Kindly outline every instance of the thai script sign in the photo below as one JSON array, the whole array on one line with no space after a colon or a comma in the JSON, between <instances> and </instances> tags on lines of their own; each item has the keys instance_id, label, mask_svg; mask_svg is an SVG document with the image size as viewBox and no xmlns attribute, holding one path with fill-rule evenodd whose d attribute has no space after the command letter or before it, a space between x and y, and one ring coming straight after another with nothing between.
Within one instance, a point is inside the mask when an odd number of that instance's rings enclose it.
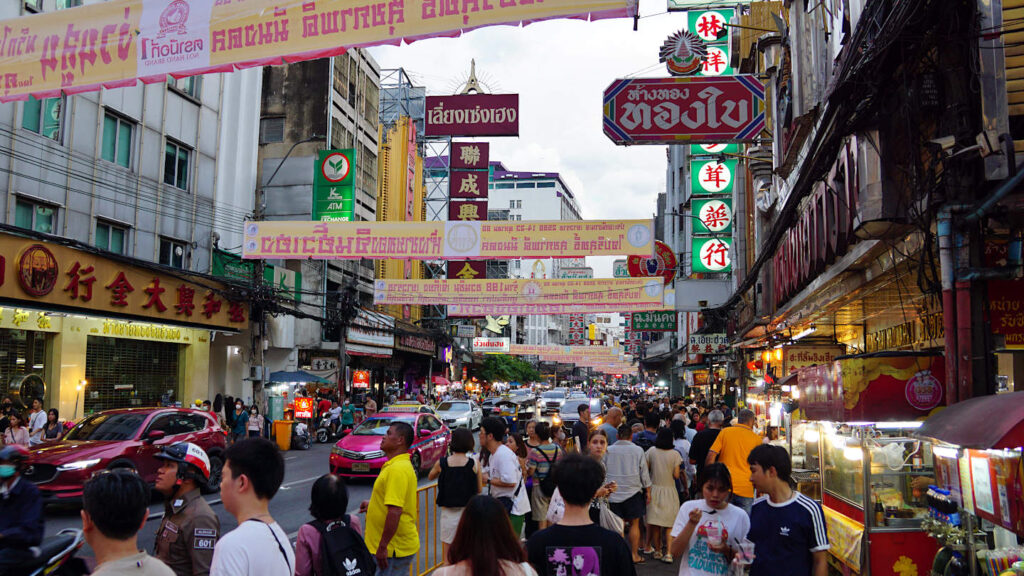
<instances>
[{"instance_id":1,"label":"thai script sign","mask_svg":"<svg viewBox=\"0 0 1024 576\"><path fill-rule=\"evenodd\" d=\"M229 329L241 329L248 326L249 308L240 293L236 300L224 284L201 277L182 275L174 276L132 266L60 245L0 234L0 299L30 306L56 306L83 310L85 314L97 315L130 316L162 323L188 324ZM50 322L49 316L26 315L13 319L20 329L46 329ZM139 328L139 332L163 330L158 327Z\"/></svg>"},{"instance_id":2,"label":"thai script sign","mask_svg":"<svg viewBox=\"0 0 1024 576\"><path fill-rule=\"evenodd\" d=\"M374 304L445 305L449 304L540 305L565 304L588 306L604 306L621 302L651 306L661 306L664 286L661 279L630 279L571 280L565 279L518 279L450 280L433 279L421 280L401 280L379 279L374 282Z\"/></svg>"},{"instance_id":3,"label":"thai script sign","mask_svg":"<svg viewBox=\"0 0 1024 576\"><path fill-rule=\"evenodd\" d=\"M989 311L992 332L1003 336L1005 340L1004 346L1008 349L1024 349L1024 278L1013 280L988 280ZM985 244L985 252L984 257L986 266L1006 266L1008 261L1008 242L988 240Z\"/></svg>"},{"instance_id":4,"label":"thai script sign","mask_svg":"<svg viewBox=\"0 0 1024 576\"><path fill-rule=\"evenodd\" d=\"M613 261L613 277L618 278L623 278L630 277L628 267L627 260L623 259Z\"/></svg>"},{"instance_id":5,"label":"thai script sign","mask_svg":"<svg viewBox=\"0 0 1024 576\"><path fill-rule=\"evenodd\" d=\"M589 267L574 267L570 268L566 267L559 270L559 277L565 279L590 279L594 277L593 269Z\"/></svg>"},{"instance_id":6,"label":"thai script sign","mask_svg":"<svg viewBox=\"0 0 1024 576\"><path fill-rule=\"evenodd\" d=\"M783 374L790 374L802 368L817 365L831 365L835 358L844 354L845 346L789 346L783 348Z\"/></svg>"},{"instance_id":7,"label":"thai script sign","mask_svg":"<svg viewBox=\"0 0 1024 576\"><path fill-rule=\"evenodd\" d=\"M754 76L746 75L717 77L683 77L615 80L605 91L603 101L604 132L615 144L662 144L673 141L686 141L693 143L739 142L752 141L766 127L763 109L764 87Z\"/></svg>"},{"instance_id":8,"label":"thai script sign","mask_svg":"<svg viewBox=\"0 0 1024 576\"><path fill-rule=\"evenodd\" d=\"M508 353L510 348L510 338L498 338L478 337L473 339L472 346L474 352L493 353Z\"/></svg>"},{"instance_id":9,"label":"thai script sign","mask_svg":"<svg viewBox=\"0 0 1024 576\"><path fill-rule=\"evenodd\" d=\"M353 388L365 389L369 388L370 382L370 371L366 370L357 370L352 373L352 384Z\"/></svg>"},{"instance_id":10,"label":"thai script sign","mask_svg":"<svg viewBox=\"0 0 1024 576\"><path fill-rule=\"evenodd\" d=\"M728 339L726 333L712 333L708 334L689 334L688 352L692 354L718 354L725 353L728 349Z\"/></svg>"},{"instance_id":11,"label":"thai script sign","mask_svg":"<svg viewBox=\"0 0 1024 576\"><path fill-rule=\"evenodd\" d=\"M652 312L638 312L632 314L632 331L676 331L678 326L677 317L677 312L673 311L656 311Z\"/></svg>"},{"instance_id":12,"label":"thai script sign","mask_svg":"<svg viewBox=\"0 0 1024 576\"><path fill-rule=\"evenodd\" d=\"M244 227L243 258L286 259L406 259L427 260L565 258L593 255L650 255L653 250L653 222L649 220L618 220L612 221L449 222L336 222L324 223L293 221L247 222Z\"/></svg>"},{"instance_id":13,"label":"thai script sign","mask_svg":"<svg viewBox=\"0 0 1024 576\"><path fill-rule=\"evenodd\" d=\"M71 93L135 85L137 78L147 82L164 82L168 74L181 76L329 57L342 54L350 47L409 42L435 36L447 36L483 26L572 16L595 19L630 16L636 10L625 0L568 0L548 3L534 0L489 0L452 3L439 1L362 3L350 0L116 0L0 21L0 68L3 72L0 101L17 100L32 94L40 98L54 96L61 90Z\"/></svg>"},{"instance_id":14,"label":"thai script sign","mask_svg":"<svg viewBox=\"0 0 1024 576\"><path fill-rule=\"evenodd\" d=\"M604 304L596 305L531 303L521 304L502 304L489 302L484 304L451 304L447 306L447 312L449 316L458 317L477 317L489 315L551 315L585 313L591 313L597 310L620 313L653 310L664 310L673 309L673 305L666 303L651 304L628 302L611 302Z\"/></svg>"},{"instance_id":15,"label":"thai script sign","mask_svg":"<svg viewBox=\"0 0 1024 576\"><path fill-rule=\"evenodd\" d=\"M356 149L343 149L341 150L322 150L318 152L318 160L315 168L312 205L312 220L323 222L345 222L352 221L354 216L354 176L356 165Z\"/></svg>"},{"instance_id":16,"label":"thai script sign","mask_svg":"<svg viewBox=\"0 0 1024 576\"><path fill-rule=\"evenodd\" d=\"M427 96L424 126L424 135L428 137L433 136L519 136L518 94L459 94L446 96Z\"/></svg>"}]
</instances>

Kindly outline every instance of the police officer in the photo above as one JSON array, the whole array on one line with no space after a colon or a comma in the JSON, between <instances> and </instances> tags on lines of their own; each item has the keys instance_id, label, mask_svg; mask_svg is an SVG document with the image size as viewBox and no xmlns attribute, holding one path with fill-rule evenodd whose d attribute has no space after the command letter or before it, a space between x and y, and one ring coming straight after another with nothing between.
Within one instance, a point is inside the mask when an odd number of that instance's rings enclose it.
<instances>
[{"instance_id":1,"label":"police officer","mask_svg":"<svg viewBox=\"0 0 1024 576\"><path fill-rule=\"evenodd\" d=\"M208 484L210 476L210 461L204 450L193 443L178 443L163 448L156 458L164 461L158 472L155 488L167 497L164 516L156 535L155 556L169 566L177 576L207 576L210 571L214 549L220 533L219 519L202 496L199 488Z\"/></svg>"}]
</instances>

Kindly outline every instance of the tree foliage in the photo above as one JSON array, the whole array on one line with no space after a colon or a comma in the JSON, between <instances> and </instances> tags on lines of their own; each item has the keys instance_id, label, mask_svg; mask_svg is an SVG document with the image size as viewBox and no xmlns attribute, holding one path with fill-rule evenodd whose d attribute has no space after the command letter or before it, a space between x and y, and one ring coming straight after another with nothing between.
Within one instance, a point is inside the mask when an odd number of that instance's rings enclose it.
<instances>
[{"instance_id":1,"label":"tree foliage","mask_svg":"<svg viewBox=\"0 0 1024 576\"><path fill-rule=\"evenodd\" d=\"M506 355L489 354L485 358L479 374L481 379L492 382L515 382L526 383L540 380L540 374L531 364L517 357Z\"/></svg>"}]
</instances>

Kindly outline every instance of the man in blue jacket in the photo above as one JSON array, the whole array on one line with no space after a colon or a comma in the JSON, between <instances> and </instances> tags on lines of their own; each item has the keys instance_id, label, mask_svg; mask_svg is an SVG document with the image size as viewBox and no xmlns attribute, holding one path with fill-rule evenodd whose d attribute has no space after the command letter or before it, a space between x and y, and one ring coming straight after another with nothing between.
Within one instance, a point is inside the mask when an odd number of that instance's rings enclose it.
<instances>
[{"instance_id":1,"label":"man in blue jacket","mask_svg":"<svg viewBox=\"0 0 1024 576\"><path fill-rule=\"evenodd\" d=\"M34 557L29 548L40 544L44 534L43 506L39 491L33 483L21 478L21 471L28 456L28 451L20 445L10 445L0 449L0 574L7 574L16 566Z\"/></svg>"}]
</instances>

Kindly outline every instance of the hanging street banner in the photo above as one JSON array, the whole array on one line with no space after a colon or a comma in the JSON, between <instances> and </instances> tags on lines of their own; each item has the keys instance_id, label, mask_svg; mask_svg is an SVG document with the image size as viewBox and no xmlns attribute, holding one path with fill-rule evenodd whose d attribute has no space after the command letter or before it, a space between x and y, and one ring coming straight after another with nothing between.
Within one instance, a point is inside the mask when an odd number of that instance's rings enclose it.
<instances>
[{"instance_id":1,"label":"hanging street banner","mask_svg":"<svg viewBox=\"0 0 1024 576\"><path fill-rule=\"evenodd\" d=\"M384 44L397 45L431 37L457 37L465 30L499 24L518 24L565 17L593 20L633 16L636 6L626 0L567 0L553 1L511 0L453 3L436 0L367 3L350 0L190 0L114 0L0 21L0 68L3 72L0 101L23 100L30 94L40 98L136 85L136 81L165 83L167 75L182 77L205 73L224 73L243 68L281 64L341 55L349 48Z\"/></svg>"},{"instance_id":2,"label":"hanging street banner","mask_svg":"<svg viewBox=\"0 0 1024 576\"><path fill-rule=\"evenodd\" d=\"M678 261L675 252L666 244L659 240L655 240L655 252L653 257L630 256L627 260L627 267L629 276L637 278L654 277L660 277L664 278L666 285L670 285L675 278L678 268Z\"/></svg>"},{"instance_id":3,"label":"hanging street banner","mask_svg":"<svg viewBox=\"0 0 1024 576\"><path fill-rule=\"evenodd\" d=\"M334 222L274 221L246 222L244 226L243 258L281 259L345 259L484 260L574 258L586 256L650 256L654 250L653 220L612 220L608 221L567 221L489 222L483 221L461 222Z\"/></svg>"},{"instance_id":4,"label":"hanging street banner","mask_svg":"<svg viewBox=\"0 0 1024 576\"><path fill-rule=\"evenodd\" d=\"M724 273L731 272L731 259L730 255L731 239L725 238L705 238L693 237L692 242L692 257L691 268L694 273Z\"/></svg>"},{"instance_id":5,"label":"hanging street banner","mask_svg":"<svg viewBox=\"0 0 1024 576\"><path fill-rule=\"evenodd\" d=\"M450 167L451 170L486 170L489 166L489 143L483 142L454 142L451 144Z\"/></svg>"},{"instance_id":6,"label":"hanging street banner","mask_svg":"<svg viewBox=\"0 0 1024 576\"><path fill-rule=\"evenodd\" d=\"M622 358L622 351L620 347L600 346L571 346L511 344L510 354L515 355L529 355L543 357L553 356L572 355L579 357L585 356L590 357Z\"/></svg>"},{"instance_id":7,"label":"hanging street banner","mask_svg":"<svg viewBox=\"0 0 1024 576\"><path fill-rule=\"evenodd\" d=\"M637 312L632 314L632 331L676 331L678 327L677 316L677 312L673 311L660 311L656 312Z\"/></svg>"},{"instance_id":8,"label":"hanging street banner","mask_svg":"<svg viewBox=\"0 0 1024 576\"><path fill-rule=\"evenodd\" d=\"M519 94L458 94L444 96L427 96L425 104L424 135L428 137L437 136L519 136L518 112Z\"/></svg>"},{"instance_id":9,"label":"hanging street banner","mask_svg":"<svg viewBox=\"0 0 1024 576\"><path fill-rule=\"evenodd\" d=\"M616 302L599 305L525 303L527 304L503 304L489 302L485 304L451 304L447 306L447 315L453 317L478 317L490 315L553 315L604 312L615 312L622 313L655 310L674 310L674 305L666 294L666 299L664 303L652 304L629 302Z\"/></svg>"},{"instance_id":10,"label":"hanging street banner","mask_svg":"<svg viewBox=\"0 0 1024 576\"><path fill-rule=\"evenodd\" d=\"M695 11L702 12L714 5L733 6L741 4L746 5L750 3L750 0L740 0L724 1L720 2L703 0L667 0L667 11Z\"/></svg>"},{"instance_id":11,"label":"hanging street banner","mask_svg":"<svg viewBox=\"0 0 1024 576\"><path fill-rule=\"evenodd\" d=\"M603 93L603 122L605 135L618 145L647 144L664 144L674 141L695 143L751 142L765 129L764 101L764 85L752 74L717 77L682 77L615 80Z\"/></svg>"},{"instance_id":12,"label":"hanging street banner","mask_svg":"<svg viewBox=\"0 0 1024 576\"><path fill-rule=\"evenodd\" d=\"M733 219L732 202L731 197L721 199L692 199L691 204L692 215L696 217L693 223L693 232L699 234L730 234L732 230Z\"/></svg>"},{"instance_id":13,"label":"hanging street banner","mask_svg":"<svg viewBox=\"0 0 1024 576\"><path fill-rule=\"evenodd\" d=\"M314 175L312 220L318 222L348 222L354 220L354 177L356 165L356 149L342 149L340 150L322 150L318 152L318 159Z\"/></svg>"},{"instance_id":14,"label":"hanging street banner","mask_svg":"<svg viewBox=\"0 0 1024 576\"><path fill-rule=\"evenodd\" d=\"M637 304L657 307L663 304L664 283L661 278L630 278L626 279L573 280L563 279L497 279L475 280L416 279L406 280L379 279L374 282L374 304L385 305L440 305L453 304L476 305L578 305L588 307L604 307L621 303Z\"/></svg>"}]
</instances>

